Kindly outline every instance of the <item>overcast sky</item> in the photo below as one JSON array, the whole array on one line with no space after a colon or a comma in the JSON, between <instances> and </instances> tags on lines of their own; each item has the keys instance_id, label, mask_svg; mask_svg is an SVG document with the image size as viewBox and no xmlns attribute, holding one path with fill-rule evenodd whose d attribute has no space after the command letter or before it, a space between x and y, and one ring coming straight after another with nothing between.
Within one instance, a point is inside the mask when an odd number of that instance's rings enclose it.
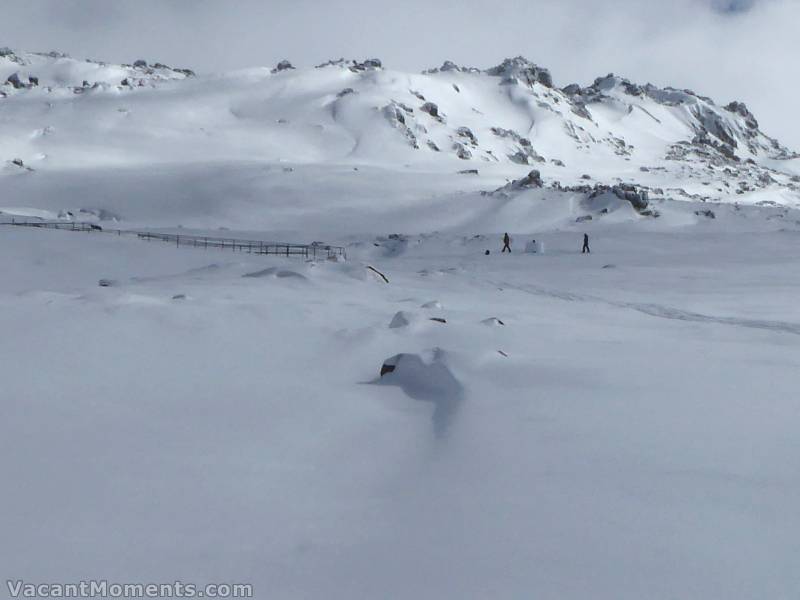
<instances>
[{"instance_id":1,"label":"overcast sky","mask_svg":"<svg viewBox=\"0 0 800 600\"><path fill-rule=\"evenodd\" d=\"M139 58L210 72L252 66L269 66L286 57L298 66L315 64L331 58L381 58L387 67L416 71L441 64L446 58L469 66L490 67L508 56L523 55L552 70L557 85L588 82L611 71L642 83L689 87L724 104L734 99L747 101L765 131L800 150L800 119L796 115L800 84L798 78L800 0L505 0L498 2L476 0L132 0L3 0L3 45L25 50L61 50L74 55L127 63Z\"/></svg>"}]
</instances>

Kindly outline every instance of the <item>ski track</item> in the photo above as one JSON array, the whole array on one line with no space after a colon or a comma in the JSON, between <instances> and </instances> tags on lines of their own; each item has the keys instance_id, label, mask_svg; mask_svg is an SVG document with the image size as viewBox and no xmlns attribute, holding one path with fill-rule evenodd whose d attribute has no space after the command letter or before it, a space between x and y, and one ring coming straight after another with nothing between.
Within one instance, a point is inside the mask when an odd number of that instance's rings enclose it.
<instances>
[{"instance_id":1,"label":"ski track","mask_svg":"<svg viewBox=\"0 0 800 600\"><path fill-rule=\"evenodd\" d=\"M533 285L518 285L502 282L494 285L524 292L534 295L571 302L582 302L603 304L617 308L632 310L654 317L687 322L708 323L763 330L796 335L800 335L800 324L781 321L775 321L708 315L653 303L636 303L616 301L592 295L584 295L545 288Z\"/></svg>"}]
</instances>

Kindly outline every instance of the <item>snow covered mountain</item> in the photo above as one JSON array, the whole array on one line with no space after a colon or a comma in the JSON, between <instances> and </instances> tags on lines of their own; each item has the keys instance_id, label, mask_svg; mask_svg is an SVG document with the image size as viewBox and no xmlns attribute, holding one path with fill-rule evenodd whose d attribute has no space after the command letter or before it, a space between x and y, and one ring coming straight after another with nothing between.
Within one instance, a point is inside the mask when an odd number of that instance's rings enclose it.
<instances>
[{"instance_id":1,"label":"snow covered mountain","mask_svg":"<svg viewBox=\"0 0 800 600\"><path fill-rule=\"evenodd\" d=\"M719 105L692 92L637 85L614 76L559 89L548 71L518 57L485 71L448 64L423 74L385 70L377 60L335 62L299 70L288 64L214 76L142 61L121 65L2 50L0 56L0 470L5 480L0 508L0 557L9 587L33 582L238 582L253 586L255 598L415 598L535 598L624 600L796 598L800 589L798 441L800 159L766 134L743 104ZM240 240L334 243L346 247L346 261L247 253ZM141 230L228 239L228 247L163 242ZM100 221L100 227L24 227L10 219ZM500 253L505 231L513 252Z\"/></svg>"},{"instance_id":2,"label":"snow covered mountain","mask_svg":"<svg viewBox=\"0 0 800 600\"><path fill-rule=\"evenodd\" d=\"M420 74L386 70L379 60L333 61L307 69L296 69L286 60L272 69L258 68L215 76L196 76L192 71L139 60L128 66L76 60L59 53L37 54L0 50L0 120L0 156L6 165L2 176L84 172L175 165L226 164L230 185L221 185L232 202L265 191L251 176L234 173L245 165L281 162L299 165L365 165L384 169L480 175L466 187L489 192L513 180L506 193L537 187L595 197L611 191L624 200L627 195L642 213L652 200L729 201L794 205L800 200L799 156L760 130L757 120L742 102L721 105L692 91L635 84L612 74L598 79L592 85L556 87L550 72L519 56L487 70L461 67L449 62ZM29 197L42 187L28 180L15 183L14 192ZM525 178L532 167L540 174Z\"/></svg>"}]
</instances>

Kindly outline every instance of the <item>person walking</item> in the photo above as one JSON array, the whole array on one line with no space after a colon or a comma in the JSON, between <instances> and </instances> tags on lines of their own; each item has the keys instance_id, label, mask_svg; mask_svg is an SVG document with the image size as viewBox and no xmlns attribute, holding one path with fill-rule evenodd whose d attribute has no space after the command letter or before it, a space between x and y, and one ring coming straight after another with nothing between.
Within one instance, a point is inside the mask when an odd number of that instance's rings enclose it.
<instances>
[{"instance_id":1,"label":"person walking","mask_svg":"<svg viewBox=\"0 0 800 600\"><path fill-rule=\"evenodd\" d=\"M511 249L510 244L511 240L509 235L506 231L503 238L504 245L502 250L501 253L503 253L507 251L511 254Z\"/></svg>"},{"instance_id":2,"label":"person walking","mask_svg":"<svg viewBox=\"0 0 800 600\"><path fill-rule=\"evenodd\" d=\"M585 232L583 240L582 254L587 253L591 253L589 245L589 237Z\"/></svg>"}]
</instances>

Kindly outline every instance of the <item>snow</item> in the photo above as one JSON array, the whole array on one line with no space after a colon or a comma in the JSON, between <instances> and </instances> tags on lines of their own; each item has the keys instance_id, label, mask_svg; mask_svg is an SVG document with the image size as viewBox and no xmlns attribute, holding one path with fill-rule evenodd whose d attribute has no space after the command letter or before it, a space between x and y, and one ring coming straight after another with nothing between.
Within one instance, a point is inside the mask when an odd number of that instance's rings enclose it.
<instances>
[{"instance_id":1,"label":"snow","mask_svg":"<svg viewBox=\"0 0 800 600\"><path fill-rule=\"evenodd\" d=\"M270 74L268 68L210 78L160 80L133 90L106 89L43 100L42 89L18 90L1 100L0 152L35 168L3 167L0 221L43 218L99 221L106 231L75 232L0 225L0 469L6 482L0 502L0 562L7 577L32 581L137 581L250 582L259 598L677 598L790 598L800 586L797 376L800 212L790 177L798 163L759 156L757 169L775 168L776 183L738 195L721 167L707 177L722 190L704 200L665 190L703 191L700 162L663 160L659 152L681 132L681 107L646 106L668 128L647 131L648 115L597 107L597 122L628 121L638 156L631 163L601 146L586 154L544 133L564 124L520 90L482 75L454 71L422 75L373 70L358 74L336 66ZM378 110L391 96L420 105L410 88L438 103L448 123L425 120L431 138L447 140L450 127L469 126L486 150L509 141L489 133L489 125L528 131L533 112L542 147L567 165L541 164L545 183L634 181L666 189L650 201L659 218L645 216L611 193L596 199L548 187L485 195L532 169L507 162L462 161L448 151L413 150ZM250 239L345 245L348 261L318 261L172 246L110 231L142 228ZM512 255L499 253L505 231L512 235ZM584 232L590 236L592 255L580 255ZM482 121L473 106L502 116ZM478 178L457 173L468 166L480 168ZM667 170L639 171L640 162ZM387 359L396 369L380 377ZM346 86L359 94L335 97ZM534 238L541 251L524 252ZM51 135L27 136L49 126Z\"/></svg>"},{"instance_id":2,"label":"snow","mask_svg":"<svg viewBox=\"0 0 800 600\"><path fill-rule=\"evenodd\" d=\"M800 232L710 230L695 227L644 233L635 227L592 231L593 255L579 255L580 236L566 232L539 234L551 250L545 256L482 254L483 245L499 246L499 235L480 243L447 234L411 238L408 251L386 259L371 243L352 248L349 263L313 263L171 247L105 234L3 228L1 240L0 339L4 408L1 433L5 487L2 554L6 572L31 579L58 580L102 576L119 579L252 581L260 593L278 597L485 597L665 597L742 598L787 595L798 582L796 452L797 295L800 270L794 256ZM448 324L397 329L387 325L398 311L413 313L436 297ZM369 259L389 275L390 284L355 276L351 269ZM406 355L409 368L378 378L385 358ZM115 288L96 287L102 276L118 280Z\"/></svg>"}]
</instances>

